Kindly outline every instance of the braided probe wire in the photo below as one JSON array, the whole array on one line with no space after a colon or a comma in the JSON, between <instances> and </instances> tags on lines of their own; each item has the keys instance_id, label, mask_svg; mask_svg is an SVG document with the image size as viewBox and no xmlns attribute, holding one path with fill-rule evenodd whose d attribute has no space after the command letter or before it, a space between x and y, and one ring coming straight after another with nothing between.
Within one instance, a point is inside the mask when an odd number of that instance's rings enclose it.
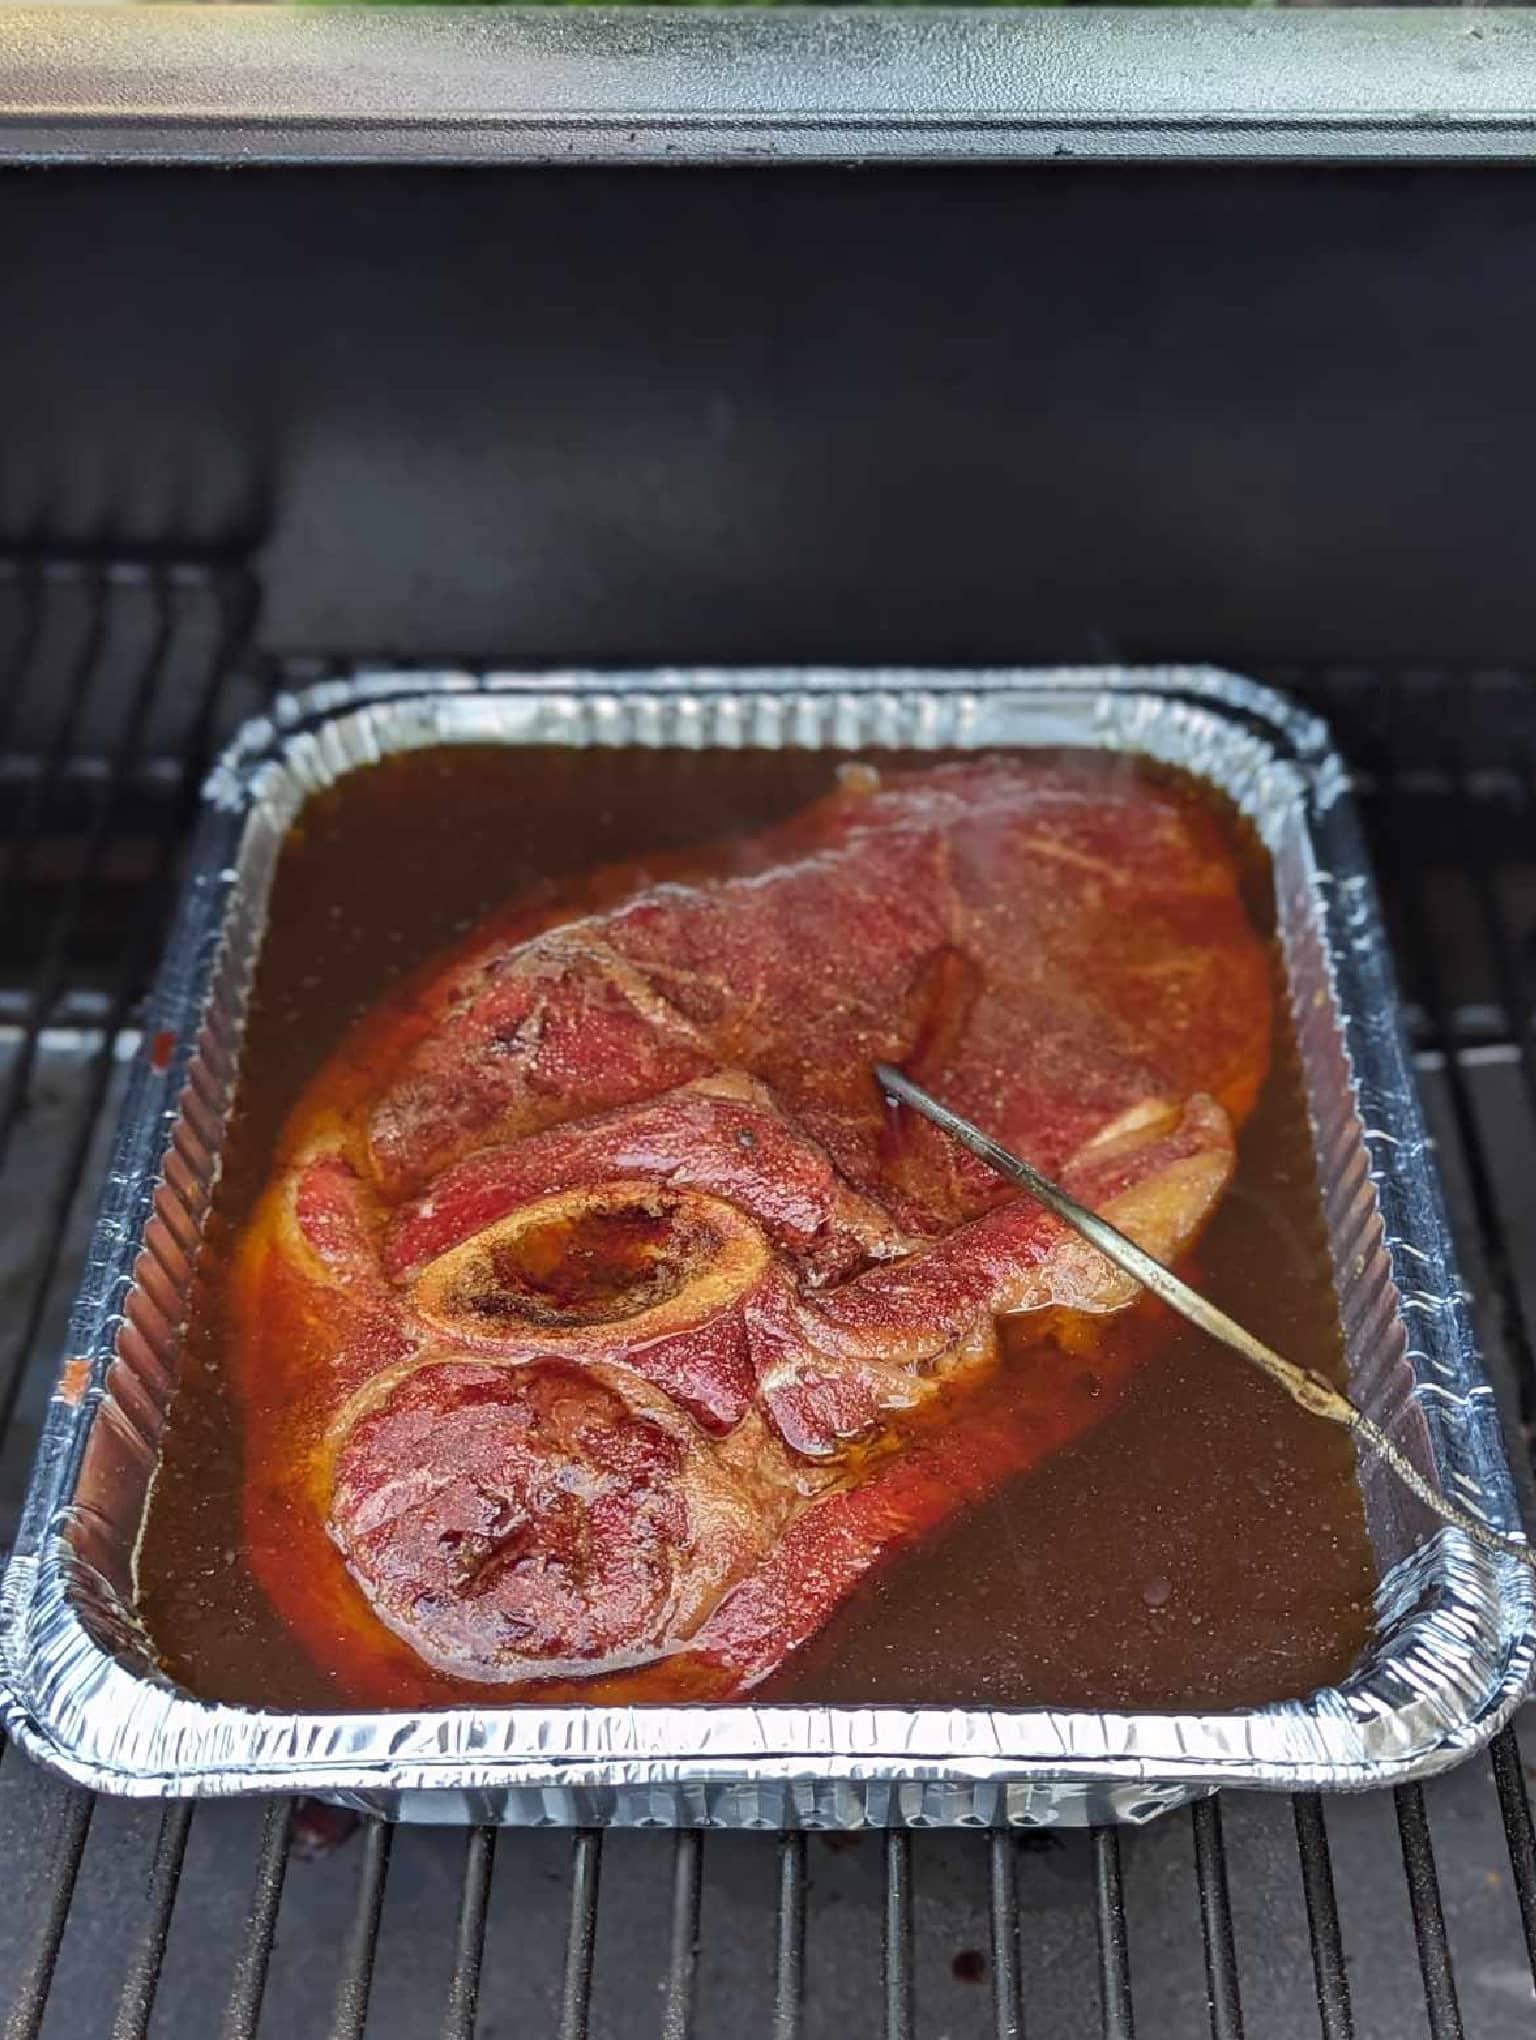
<instances>
[{"instance_id":1,"label":"braided probe wire","mask_svg":"<svg viewBox=\"0 0 1536 2040\"><path fill-rule=\"evenodd\" d=\"M1353 1402L1316 1371L1296 1365L1268 1346L1102 1217L1088 1209L1058 1185L888 1064L874 1064L875 1078L886 1095L914 1110L959 1142L1000 1175L1019 1185L1114 1264L1195 1326L1228 1347L1277 1384L1300 1408L1351 1433L1361 1448L1376 1453L1396 1478L1437 1517L1460 1530L1490 1555L1515 1559L1536 1572L1536 1555L1524 1541L1496 1530L1436 1491L1402 1451Z\"/></svg>"}]
</instances>

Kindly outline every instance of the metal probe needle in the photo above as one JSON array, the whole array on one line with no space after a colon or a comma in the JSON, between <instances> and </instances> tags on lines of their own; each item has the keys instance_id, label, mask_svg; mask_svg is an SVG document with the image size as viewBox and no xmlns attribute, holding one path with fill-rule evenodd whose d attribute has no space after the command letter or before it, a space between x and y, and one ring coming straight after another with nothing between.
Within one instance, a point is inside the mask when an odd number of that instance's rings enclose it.
<instances>
[{"instance_id":1,"label":"metal probe needle","mask_svg":"<svg viewBox=\"0 0 1536 2040\"><path fill-rule=\"evenodd\" d=\"M1438 1493L1384 1432L1323 1376L1287 1360L1220 1309L1101 1216L1081 1204L1065 1190L888 1064L876 1063L873 1072L882 1090L953 1137L999 1174L1023 1188L1112 1262L1195 1326L1234 1351L1277 1384L1303 1409L1352 1433L1361 1447L1377 1453L1399 1480L1434 1514L1463 1532L1485 1550L1502 1557L1512 1557L1536 1571L1536 1555L1524 1541L1495 1530Z\"/></svg>"}]
</instances>

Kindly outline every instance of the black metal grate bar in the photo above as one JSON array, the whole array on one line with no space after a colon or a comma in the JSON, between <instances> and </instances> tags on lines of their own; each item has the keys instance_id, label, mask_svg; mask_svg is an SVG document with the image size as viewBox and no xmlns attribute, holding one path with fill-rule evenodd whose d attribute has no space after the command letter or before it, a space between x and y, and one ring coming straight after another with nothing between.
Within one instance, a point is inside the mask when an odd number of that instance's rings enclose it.
<instances>
[{"instance_id":1,"label":"black metal grate bar","mask_svg":"<svg viewBox=\"0 0 1536 2040\"><path fill-rule=\"evenodd\" d=\"M1212 2040L1243 2040L1244 2027L1220 1807L1215 1797L1197 1801L1192 1809L1192 1825L1205 1960Z\"/></svg>"},{"instance_id":2,"label":"black metal grate bar","mask_svg":"<svg viewBox=\"0 0 1536 2040\"><path fill-rule=\"evenodd\" d=\"M1322 2040L1353 2040L1354 2024L1332 1868L1321 1800L1316 1794L1297 1794L1293 1806L1311 1946Z\"/></svg>"},{"instance_id":3,"label":"black metal grate bar","mask_svg":"<svg viewBox=\"0 0 1536 2040\"><path fill-rule=\"evenodd\" d=\"M40 2030L86 1844L93 1804L88 1794L71 1787L63 1797L61 1815L49 1841L48 1901L26 1961L18 1979L4 2030L4 2040L34 2040Z\"/></svg>"},{"instance_id":4,"label":"black metal grate bar","mask_svg":"<svg viewBox=\"0 0 1536 2040\"><path fill-rule=\"evenodd\" d=\"M559 2032L560 2040L584 2040L588 2032L602 1856L602 1834L589 1829L578 1834L573 1845L570 1907L562 1989Z\"/></svg>"},{"instance_id":5,"label":"black metal grate bar","mask_svg":"<svg viewBox=\"0 0 1536 2040\"><path fill-rule=\"evenodd\" d=\"M806 1841L803 1834L792 1833L782 1836L779 1843L772 2040L800 2040L803 2002L806 1895Z\"/></svg>"},{"instance_id":6,"label":"black metal grate bar","mask_svg":"<svg viewBox=\"0 0 1536 2040\"><path fill-rule=\"evenodd\" d=\"M1094 1830L1092 1840L1095 1910L1100 1977L1100 1997L1104 2040L1134 2040L1128 1935L1122 1876L1119 1830L1108 1827Z\"/></svg>"},{"instance_id":7,"label":"black metal grate bar","mask_svg":"<svg viewBox=\"0 0 1536 2040\"><path fill-rule=\"evenodd\" d=\"M1533 1986L1536 1991L1536 1838L1518 1742L1513 1728L1507 1728L1494 1739L1490 1753Z\"/></svg>"},{"instance_id":8,"label":"black metal grate bar","mask_svg":"<svg viewBox=\"0 0 1536 2040\"><path fill-rule=\"evenodd\" d=\"M1463 2031L1446 1932L1438 1878L1422 1792L1416 1785L1397 1789L1394 1798L1432 2040L1462 2040Z\"/></svg>"},{"instance_id":9,"label":"black metal grate bar","mask_svg":"<svg viewBox=\"0 0 1536 2040\"><path fill-rule=\"evenodd\" d=\"M363 2040L366 2024L393 1834L392 1826L379 1820L363 1823L358 1884L352 1918L344 1948L331 2026L331 2040Z\"/></svg>"},{"instance_id":10,"label":"black metal grate bar","mask_svg":"<svg viewBox=\"0 0 1536 2040\"><path fill-rule=\"evenodd\" d=\"M162 1816L148 1882L145 1920L127 1968L112 2029L112 2040L144 2040L156 1997L171 1919L192 1822L192 1802L178 1801L168 1804Z\"/></svg>"},{"instance_id":11,"label":"black metal grate bar","mask_svg":"<svg viewBox=\"0 0 1536 2040\"><path fill-rule=\"evenodd\" d=\"M890 1829L885 1836L885 1884L883 1982L886 2040L912 2040L915 2005L913 1966L913 1892L912 1837L906 1829Z\"/></svg>"},{"instance_id":12,"label":"black metal grate bar","mask_svg":"<svg viewBox=\"0 0 1536 2040\"><path fill-rule=\"evenodd\" d=\"M989 1840L989 1926L993 1978L994 2040L1023 2040L1024 2031L1020 1966L1020 1919L1017 1882L1016 1839L1008 1829L995 1831Z\"/></svg>"},{"instance_id":13,"label":"black metal grate bar","mask_svg":"<svg viewBox=\"0 0 1536 2040\"><path fill-rule=\"evenodd\" d=\"M254 2040L258 2027L287 1869L292 1802L286 1798L270 1801L265 1814L244 1939L238 1955L222 2027L222 2040Z\"/></svg>"},{"instance_id":14,"label":"black metal grate bar","mask_svg":"<svg viewBox=\"0 0 1536 2040\"><path fill-rule=\"evenodd\" d=\"M484 1826L471 1828L466 1836L465 1861L454 1941L453 1968L442 2027L442 2040L473 2040L478 2016L480 1981L487 1909L494 1866L497 1830Z\"/></svg>"},{"instance_id":15,"label":"black metal grate bar","mask_svg":"<svg viewBox=\"0 0 1536 2040\"><path fill-rule=\"evenodd\" d=\"M665 1997L661 2029L663 2040L688 2040L693 2031L695 1992L698 1960L703 1846L703 1837L700 1831L689 1829L678 1832L674 1852L671 1938Z\"/></svg>"}]
</instances>

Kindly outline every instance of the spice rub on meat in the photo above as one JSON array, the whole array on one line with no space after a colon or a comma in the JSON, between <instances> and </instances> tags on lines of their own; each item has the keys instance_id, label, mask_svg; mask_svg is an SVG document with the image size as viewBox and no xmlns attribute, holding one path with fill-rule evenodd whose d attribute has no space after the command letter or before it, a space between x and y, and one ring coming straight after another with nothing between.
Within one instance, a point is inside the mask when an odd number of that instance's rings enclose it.
<instances>
[{"instance_id":1,"label":"spice rub on meat","mask_svg":"<svg viewBox=\"0 0 1536 2040\"><path fill-rule=\"evenodd\" d=\"M1168 1260L1191 1245L1231 1177L1234 1138L1269 1065L1270 970L1217 822L1185 792L1087 752L990 757L887 776L860 766L791 823L660 873L628 865L501 917L364 1020L312 1082L288 1124L266 1193L241 1238L232 1292L236 1377L262 1413L245 1438L244 1524L251 1568L312 1655L344 1680L360 1652L475 1685L663 1698L743 1692L779 1667L876 1564L1100 1419L1146 1342L1105 1340L1089 1394L1044 1393L1026 1352L1000 1368L997 1320L1031 1314L1042 1342L1093 1338L1134 1292L1098 1255L923 1122L883 1103L870 1064L893 1062Z\"/></svg>"}]
</instances>

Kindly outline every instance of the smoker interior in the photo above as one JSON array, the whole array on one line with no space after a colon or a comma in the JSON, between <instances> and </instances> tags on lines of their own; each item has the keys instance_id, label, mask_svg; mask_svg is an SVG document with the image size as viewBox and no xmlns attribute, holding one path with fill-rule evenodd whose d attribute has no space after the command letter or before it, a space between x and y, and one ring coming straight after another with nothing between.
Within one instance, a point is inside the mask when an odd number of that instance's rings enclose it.
<instances>
[{"instance_id":1,"label":"smoker interior","mask_svg":"<svg viewBox=\"0 0 1536 2040\"><path fill-rule=\"evenodd\" d=\"M1359 776L1428 1111L1518 1475L1529 1500L1536 1238L1536 601L1525 515L1535 442L1536 186L1499 169L1114 169L1064 165L1012 171L83 170L0 172L0 1039L0 1492L12 1527L202 766L221 736L279 686L374 659L490 662L1221 660L1290 688L1328 712ZM1322 1802L1236 1794L1126 1834L611 1835L378 1828L302 1801L167 1807L92 1799L0 1755L0 2004L8 2036L645 2034L1182 2036L1527 2034L1536 1961L1536 1849L1517 1729L1484 1757L1421 1789Z\"/></svg>"}]
</instances>

